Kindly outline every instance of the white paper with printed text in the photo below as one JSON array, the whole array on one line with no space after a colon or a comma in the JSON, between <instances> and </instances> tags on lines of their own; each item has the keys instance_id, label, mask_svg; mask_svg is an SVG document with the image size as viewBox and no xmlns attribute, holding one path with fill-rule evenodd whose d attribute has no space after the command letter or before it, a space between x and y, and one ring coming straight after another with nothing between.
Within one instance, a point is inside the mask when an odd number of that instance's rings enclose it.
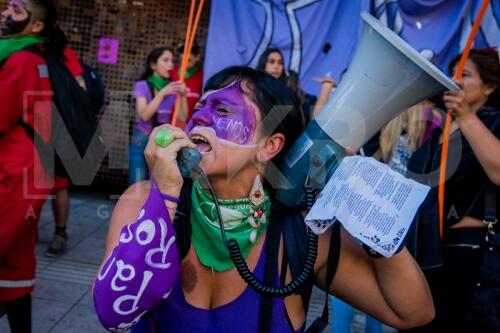
<instances>
[{"instance_id":1,"label":"white paper with printed text","mask_svg":"<svg viewBox=\"0 0 500 333\"><path fill-rule=\"evenodd\" d=\"M357 156L345 157L320 194L305 220L307 224L316 234L321 234L338 219L349 233L384 256L389 257L396 251L401 244L420 205L431 188L406 178L386 165L372 158Z\"/></svg>"}]
</instances>

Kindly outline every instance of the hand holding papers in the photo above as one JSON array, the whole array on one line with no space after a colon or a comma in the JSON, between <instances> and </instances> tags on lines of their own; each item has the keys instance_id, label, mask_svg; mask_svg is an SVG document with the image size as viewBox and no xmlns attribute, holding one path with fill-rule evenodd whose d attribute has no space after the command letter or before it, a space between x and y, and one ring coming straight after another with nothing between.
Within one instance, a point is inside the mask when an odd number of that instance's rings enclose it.
<instances>
[{"instance_id":1,"label":"hand holding papers","mask_svg":"<svg viewBox=\"0 0 500 333\"><path fill-rule=\"evenodd\" d=\"M359 156L345 157L318 197L316 202L305 219L308 226L317 234L321 234L338 219L349 233L384 256L390 257L400 246L418 208L425 198L430 188L407 178L392 170L388 166L373 159Z\"/></svg>"}]
</instances>

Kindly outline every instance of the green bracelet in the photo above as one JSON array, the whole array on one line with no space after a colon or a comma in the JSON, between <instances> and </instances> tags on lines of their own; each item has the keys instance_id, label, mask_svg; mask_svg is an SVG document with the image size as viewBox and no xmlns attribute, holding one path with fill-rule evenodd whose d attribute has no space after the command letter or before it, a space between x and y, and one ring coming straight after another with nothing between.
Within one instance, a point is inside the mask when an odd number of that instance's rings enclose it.
<instances>
[{"instance_id":1,"label":"green bracelet","mask_svg":"<svg viewBox=\"0 0 500 333\"><path fill-rule=\"evenodd\" d=\"M170 132L168 129L160 129L156 134L154 138L154 140L155 144L163 148L167 147L170 144L175 140L175 138Z\"/></svg>"}]
</instances>

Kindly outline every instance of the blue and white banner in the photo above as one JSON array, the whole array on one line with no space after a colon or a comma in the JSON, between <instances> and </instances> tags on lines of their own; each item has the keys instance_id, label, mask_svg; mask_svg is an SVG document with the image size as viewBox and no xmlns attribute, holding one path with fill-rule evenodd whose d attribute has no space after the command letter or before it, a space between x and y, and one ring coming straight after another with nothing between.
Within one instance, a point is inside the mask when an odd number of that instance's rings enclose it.
<instances>
[{"instance_id":1,"label":"blue and white banner","mask_svg":"<svg viewBox=\"0 0 500 333\"><path fill-rule=\"evenodd\" d=\"M482 0L477 0L289 0L212 0L209 30L205 58L205 79L221 69L231 65L248 65L254 68L261 53L268 47L278 47L283 51L285 59L285 68L299 72L302 80L302 87L307 91L314 94L318 93L320 86L311 78L329 73L337 79L342 71L348 67L356 49L362 26L361 11L368 11L397 33L417 50L446 72L448 62L463 49ZM479 32L475 40L474 47L500 46L500 1L493 0L488 7Z\"/></svg>"}]
</instances>

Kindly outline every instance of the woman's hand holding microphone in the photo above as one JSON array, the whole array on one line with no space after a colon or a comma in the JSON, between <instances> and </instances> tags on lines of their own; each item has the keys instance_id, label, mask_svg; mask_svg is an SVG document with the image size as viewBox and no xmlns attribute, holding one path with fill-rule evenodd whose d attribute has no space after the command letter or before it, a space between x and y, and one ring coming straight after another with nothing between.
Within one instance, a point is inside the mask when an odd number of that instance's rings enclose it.
<instances>
[{"instance_id":1,"label":"woman's hand holding microphone","mask_svg":"<svg viewBox=\"0 0 500 333\"><path fill-rule=\"evenodd\" d=\"M168 125L163 125L153 129L144 153L151 175L155 180L160 191L176 197L179 196L183 184L183 180L177 162L177 155L180 150L185 147L196 148L195 144L189 139L187 135L182 129Z\"/></svg>"}]
</instances>

